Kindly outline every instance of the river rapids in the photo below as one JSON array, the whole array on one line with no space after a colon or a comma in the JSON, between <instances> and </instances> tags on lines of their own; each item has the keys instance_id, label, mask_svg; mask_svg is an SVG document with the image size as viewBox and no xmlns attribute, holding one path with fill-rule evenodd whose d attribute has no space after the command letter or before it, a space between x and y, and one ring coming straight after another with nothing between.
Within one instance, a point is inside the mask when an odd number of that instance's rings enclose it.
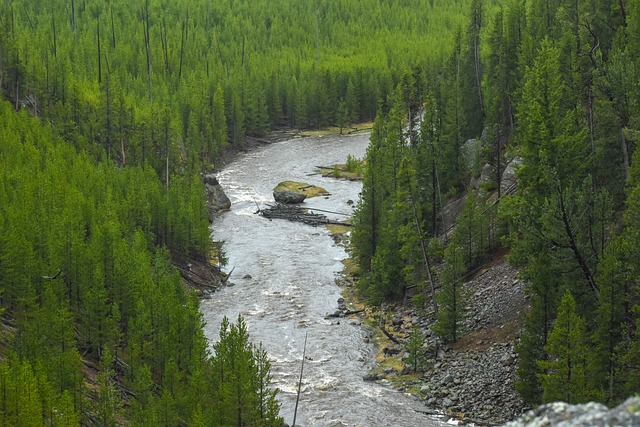
<instances>
[{"instance_id":1,"label":"river rapids","mask_svg":"<svg viewBox=\"0 0 640 427\"><path fill-rule=\"evenodd\" d=\"M324 187L332 195L307 199L302 206L352 215L354 208L350 201L357 202L362 183L323 177L316 173L316 166L345 163L348 154L362 159L368 144L368 133L350 136L330 136L295 139L264 146L238 157L218 173L218 179L232 202L231 210L218 216L212 226L213 239L224 242L224 250L228 259L227 270L235 269L230 279L234 286L224 288L202 302L201 307L206 323L205 332L210 342L217 341L222 316L226 316L234 322L240 313L246 321L251 339L264 345L272 362L273 385L280 389L281 414L287 424L292 424L305 335L308 335L302 389L296 421L297 426L363 426L441 426L447 424L440 418L426 414L426 408L414 397L394 390L383 382L366 382L361 378L374 366L375 348L365 340L367 332L357 319L327 319L326 315L335 311L342 291L334 282L342 267L341 261L348 256L343 248L335 245L327 229L277 219L269 220L256 214L257 209L273 202L272 190L281 181L292 180ZM345 216L326 214L334 219L345 220Z\"/></svg>"}]
</instances>

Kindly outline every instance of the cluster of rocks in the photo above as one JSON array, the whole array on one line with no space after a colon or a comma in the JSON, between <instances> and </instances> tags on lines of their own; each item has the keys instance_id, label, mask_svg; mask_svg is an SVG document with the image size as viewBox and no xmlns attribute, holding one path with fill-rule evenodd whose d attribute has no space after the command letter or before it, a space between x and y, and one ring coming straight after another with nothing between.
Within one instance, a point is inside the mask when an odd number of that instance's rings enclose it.
<instances>
[{"instance_id":1,"label":"cluster of rocks","mask_svg":"<svg viewBox=\"0 0 640 427\"><path fill-rule=\"evenodd\" d=\"M640 426L640 397L631 397L617 407L610 409L601 404L592 402L584 404L572 405L561 402L546 404L528 412L517 420L507 423L504 427L546 427L550 426L559 427L595 427L616 426L625 427Z\"/></svg>"},{"instance_id":2,"label":"cluster of rocks","mask_svg":"<svg viewBox=\"0 0 640 427\"><path fill-rule=\"evenodd\" d=\"M504 257L500 257L478 272L464 284L470 296L464 323L464 332L467 334L495 329L503 329L515 322L518 330L524 315L528 308L528 297L525 291L525 284L517 276L517 271L507 263ZM517 333L510 328L510 333L502 334L501 340L512 340L517 338Z\"/></svg>"},{"instance_id":3,"label":"cluster of rocks","mask_svg":"<svg viewBox=\"0 0 640 427\"><path fill-rule=\"evenodd\" d=\"M496 259L466 282L465 287L470 296L461 338L453 346L445 346L430 328L435 320L432 313L419 313L412 307L394 307L387 328L399 343L388 342L382 350L385 357L395 357L407 362L406 342L415 324L419 327L424 337L423 347L427 360L418 379L405 383L404 390L419 390L419 396L430 408L442 411L480 425L504 423L521 415L528 408L515 390L516 372L518 360L514 345L522 325L522 319L528 303L524 290L524 284L517 279L517 271L508 265L503 256L498 255ZM399 372L388 370L375 370L365 375L364 380L379 380L409 373L408 367Z\"/></svg>"},{"instance_id":4,"label":"cluster of rocks","mask_svg":"<svg viewBox=\"0 0 640 427\"><path fill-rule=\"evenodd\" d=\"M420 388L420 396L429 407L442 409L452 414L458 414L464 417L494 424L501 423L516 417L526 408L514 387L515 379L514 368L517 358L510 343L491 345L482 351L459 351L449 350L436 359L430 359L422 377L423 384Z\"/></svg>"}]
</instances>

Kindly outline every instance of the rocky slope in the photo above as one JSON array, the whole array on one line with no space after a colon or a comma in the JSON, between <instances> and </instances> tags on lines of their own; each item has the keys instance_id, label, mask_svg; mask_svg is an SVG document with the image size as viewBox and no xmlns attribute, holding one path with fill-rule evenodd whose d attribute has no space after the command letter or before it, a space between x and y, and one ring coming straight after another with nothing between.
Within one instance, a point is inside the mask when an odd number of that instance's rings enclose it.
<instances>
[{"instance_id":1,"label":"rocky slope","mask_svg":"<svg viewBox=\"0 0 640 427\"><path fill-rule=\"evenodd\" d=\"M463 336L453 346L444 346L430 328L434 320L432 313L420 313L410 304L385 307L386 313L392 313L385 329L398 343L384 337L377 339L381 350L378 359L379 367L365 376L370 380L387 380L403 391L414 392L435 412L441 411L463 421L473 422L477 425L496 425L515 419L528 409L515 390L517 355L514 350L514 344L522 327L522 317L528 306L523 284L517 277L517 273L506 261L503 253L498 253L495 258L466 282L465 286L471 295L468 308ZM425 337L423 347L427 356L426 363L421 373L413 374L398 361L407 359L405 344L413 326L418 324ZM372 331L372 339L380 335ZM345 311L353 308L343 306Z\"/></svg>"}]
</instances>

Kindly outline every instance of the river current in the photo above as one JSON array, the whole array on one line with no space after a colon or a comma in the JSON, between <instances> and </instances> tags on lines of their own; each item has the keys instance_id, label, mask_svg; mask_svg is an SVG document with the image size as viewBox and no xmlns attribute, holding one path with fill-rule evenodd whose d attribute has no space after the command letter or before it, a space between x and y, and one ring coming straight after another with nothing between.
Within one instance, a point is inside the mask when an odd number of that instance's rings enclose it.
<instances>
[{"instance_id":1,"label":"river current","mask_svg":"<svg viewBox=\"0 0 640 427\"><path fill-rule=\"evenodd\" d=\"M342 267L341 262L347 255L344 249L335 245L326 229L277 219L269 220L255 214L258 208L273 202L272 190L280 181L289 180L304 182L325 188L332 195L307 199L302 206L350 214L354 208L348 201L357 202L361 183L323 177L315 172L316 166L344 163L348 154L362 159L368 144L368 133L350 136L328 136L297 139L266 145L237 158L218 173L218 179L232 202L231 210L218 216L212 226L214 240L224 241L224 250L228 258L227 270L234 269L230 280L235 286L224 288L202 302L201 309L207 323L205 331L211 343L217 340L220 322L225 315L234 322L239 314L245 318L252 341L263 343L272 362L273 385L280 388L281 415L287 424L292 424L305 335L308 335L302 389L296 422L297 426L363 426L446 426L443 420L424 414L425 408L414 397L394 390L383 383L366 382L361 379L374 365L374 347L365 340L367 333L357 319L325 319L326 315L336 311L341 290L334 282Z\"/></svg>"}]
</instances>

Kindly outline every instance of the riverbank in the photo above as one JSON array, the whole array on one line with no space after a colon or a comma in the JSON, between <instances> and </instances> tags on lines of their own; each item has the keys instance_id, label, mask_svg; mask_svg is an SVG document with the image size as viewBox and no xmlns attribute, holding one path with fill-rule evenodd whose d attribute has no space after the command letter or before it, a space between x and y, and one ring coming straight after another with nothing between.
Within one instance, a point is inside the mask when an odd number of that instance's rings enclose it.
<instances>
[{"instance_id":1,"label":"riverbank","mask_svg":"<svg viewBox=\"0 0 640 427\"><path fill-rule=\"evenodd\" d=\"M300 223L267 218L256 214L256 205L263 206L273 202L273 188L278 182L290 180L325 188L332 195L303 202L301 207L336 212L329 218L338 218L353 211L353 200L357 200L361 187L352 181L326 178L314 170L318 163L329 165L342 162L349 156L362 158L370 140L366 135L308 137L289 142L266 145L238 157L215 175L232 201L231 210L217 216L212 227L215 238L223 241L228 263L225 271L234 270L231 279L235 286L226 286L201 303L206 337L214 343L220 333L216 328L222 317L234 318L243 315L252 340L265 346L272 366L273 386L280 389L281 414L290 424L294 413L304 342L308 335L303 379L296 422L301 425L327 427L339 425L397 426L444 426L443 420L425 415L425 407L414 397L399 393L383 383L365 382L362 377L372 366L375 355L366 330L357 320L326 318L327 314L335 311L341 290L334 281L342 266L341 262L347 255L343 248L336 246L323 227L312 227Z\"/></svg>"},{"instance_id":2,"label":"riverbank","mask_svg":"<svg viewBox=\"0 0 640 427\"><path fill-rule=\"evenodd\" d=\"M472 295L467 310L463 336L454 345L443 345L431 328L435 320L432 311L419 309L410 302L406 305L398 303L384 304L382 314L368 306L358 297L353 260L346 260L344 273L337 282L343 289L344 313L354 312L370 331L370 340L377 346L376 367L365 375L366 380L387 382L400 391L416 395L437 413L441 412L464 422L472 422L480 426L490 426L502 424L514 419L529 409L515 390L517 360L514 345L523 326L523 317L529 306L523 284L517 277L517 271L507 263L503 253L497 253L492 260L464 283L465 289ZM412 372L406 365L408 355L407 342L415 325L424 337L422 349L427 358L418 372ZM344 244L349 244L343 239L334 238Z\"/></svg>"},{"instance_id":3,"label":"riverbank","mask_svg":"<svg viewBox=\"0 0 640 427\"><path fill-rule=\"evenodd\" d=\"M297 138L330 136L335 135L351 135L370 132L373 128L373 122L362 122L343 128L341 133L339 127L330 127L319 129L299 129L284 127L273 129L264 136L258 137L246 136L243 142L236 144L228 144L226 150L220 157L219 164L214 165L214 171L230 163L238 154L250 152L256 148L265 145Z\"/></svg>"},{"instance_id":4,"label":"riverbank","mask_svg":"<svg viewBox=\"0 0 640 427\"><path fill-rule=\"evenodd\" d=\"M220 269L223 263L219 258L218 253L220 249L216 246L206 259L179 256L173 258L173 264L180 273L185 285L195 289L201 298L208 298L213 293L225 285L229 277ZM336 127L331 127L318 130L303 130L283 127L273 130L263 137L246 137L242 143L235 145L230 143L220 159L218 164L223 167L230 163L240 155L245 154L263 146L296 138L336 135L340 133L340 129ZM343 134L348 135L372 131L373 122L363 122L343 129ZM207 187L208 199L218 199L220 195L212 194L212 187L219 191L224 191L214 178L215 184ZM210 213L211 222L220 211L229 210L229 205L214 207ZM213 169L208 175L213 176L219 167L213 164ZM351 176L345 171L343 177Z\"/></svg>"}]
</instances>

